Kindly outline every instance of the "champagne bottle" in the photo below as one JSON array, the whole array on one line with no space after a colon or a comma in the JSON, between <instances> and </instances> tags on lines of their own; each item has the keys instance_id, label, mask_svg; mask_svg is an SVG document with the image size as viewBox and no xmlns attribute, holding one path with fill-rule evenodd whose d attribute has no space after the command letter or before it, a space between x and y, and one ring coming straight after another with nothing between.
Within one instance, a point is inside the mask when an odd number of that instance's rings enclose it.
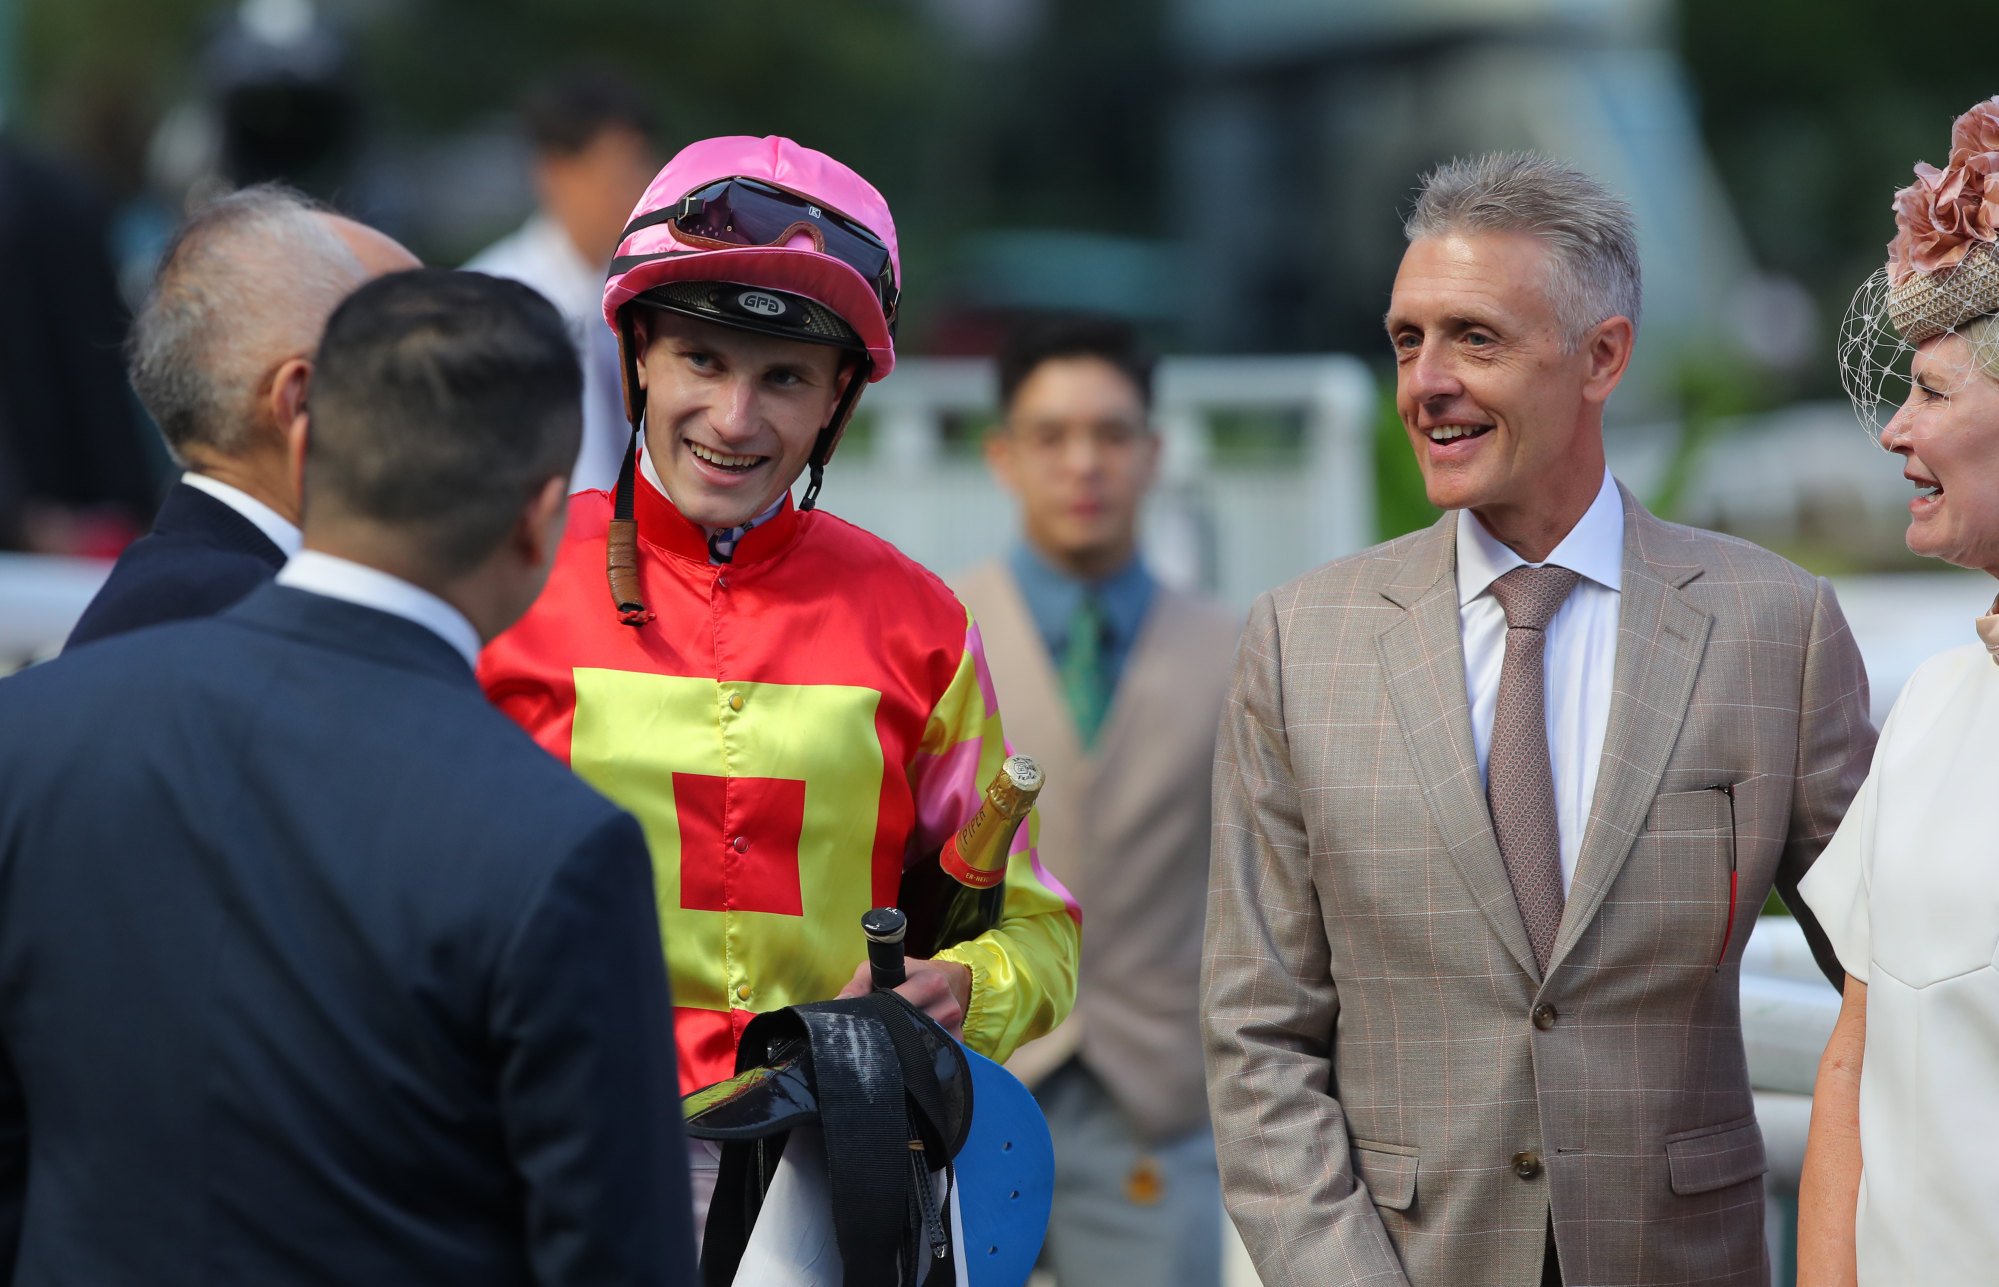
<instances>
[{"instance_id":1,"label":"champagne bottle","mask_svg":"<svg viewBox=\"0 0 1999 1287\"><path fill-rule=\"evenodd\" d=\"M1036 762L1025 755L1008 756L989 786L975 815L946 843L935 866L925 864L905 874L898 901L908 918L907 949L910 955L923 959L946 947L970 940L998 924L1004 900L1004 881L1015 834L1026 819L1045 780Z\"/></svg>"}]
</instances>

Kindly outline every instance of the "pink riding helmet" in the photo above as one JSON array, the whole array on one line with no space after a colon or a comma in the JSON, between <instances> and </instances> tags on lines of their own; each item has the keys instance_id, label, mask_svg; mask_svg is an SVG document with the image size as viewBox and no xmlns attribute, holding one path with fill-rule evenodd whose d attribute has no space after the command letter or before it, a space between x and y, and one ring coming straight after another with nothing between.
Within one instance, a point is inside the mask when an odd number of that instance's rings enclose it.
<instances>
[{"instance_id":1,"label":"pink riding helmet","mask_svg":"<svg viewBox=\"0 0 1999 1287\"><path fill-rule=\"evenodd\" d=\"M603 314L614 332L620 331L620 309L646 292L667 283L717 281L787 292L817 303L843 319L860 338L872 363L871 382L887 376L895 363L893 335L875 284L843 261L816 248L809 233L799 232L780 245L711 247L684 243L668 223L657 222L629 233L618 245L603 296ZM700 141L683 148L656 176L634 210L632 223L673 207L699 188L730 178L756 179L830 210L869 230L886 246L895 286L902 282L894 223L885 199L863 177L831 157L782 137L724 136Z\"/></svg>"}]
</instances>

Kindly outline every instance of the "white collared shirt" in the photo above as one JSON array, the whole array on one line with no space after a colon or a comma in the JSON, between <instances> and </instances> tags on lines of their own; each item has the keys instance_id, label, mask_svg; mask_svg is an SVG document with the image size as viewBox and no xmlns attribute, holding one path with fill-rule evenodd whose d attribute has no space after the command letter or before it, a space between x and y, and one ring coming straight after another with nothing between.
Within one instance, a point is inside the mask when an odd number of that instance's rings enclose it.
<instances>
[{"instance_id":1,"label":"white collared shirt","mask_svg":"<svg viewBox=\"0 0 1999 1287\"><path fill-rule=\"evenodd\" d=\"M269 506L236 487L205 475L190 470L183 473L180 481L217 499L252 524L289 559L299 553L302 542L300 529Z\"/></svg>"},{"instance_id":2,"label":"white collared shirt","mask_svg":"<svg viewBox=\"0 0 1999 1287\"><path fill-rule=\"evenodd\" d=\"M438 635L463 657L468 667L475 667L482 642L469 620L449 603L429 592L380 570L308 548L295 555L275 578L279 584L374 609L412 621Z\"/></svg>"},{"instance_id":3,"label":"white collared shirt","mask_svg":"<svg viewBox=\"0 0 1999 1287\"><path fill-rule=\"evenodd\" d=\"M1607 470L1600 491L1588 510L1540 566L1550 563L1577 572L1581 579L1547 626L1544 646L1545 710L1557 815L1562 881L1566 893L1571 886L1598 776L1613 689L1624 542L1624 511L1618 487ZM1527 562L1489 533L1470 510L1458 514L1456 580L1474 746L1482 781L1486 774L1507 631L1504 612L1489 587L1499 576Z\"/></svg>"}]
</instances>

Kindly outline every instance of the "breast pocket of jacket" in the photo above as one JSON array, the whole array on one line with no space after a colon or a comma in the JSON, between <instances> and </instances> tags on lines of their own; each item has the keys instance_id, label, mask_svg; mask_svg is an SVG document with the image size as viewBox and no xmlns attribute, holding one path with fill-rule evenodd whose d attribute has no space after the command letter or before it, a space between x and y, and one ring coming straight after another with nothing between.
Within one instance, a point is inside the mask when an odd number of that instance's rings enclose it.
<instances>
[{"instance_id":1,"label":"breast pocket of jacket","mask_svg":"<svg viewBox=\"0 0 1999 1287\"><path fill-rule=\"evenodd\" d=\"M1739 869L1736 784L1663 793L1655 798L1644 827L1598 912L1597 925L1607 949L1623 960L1657 965L1713 968L1726 952L1740 946L1735 932L1742 918L1736 903L1744 886Z\"/></svg>"}]
</instances>

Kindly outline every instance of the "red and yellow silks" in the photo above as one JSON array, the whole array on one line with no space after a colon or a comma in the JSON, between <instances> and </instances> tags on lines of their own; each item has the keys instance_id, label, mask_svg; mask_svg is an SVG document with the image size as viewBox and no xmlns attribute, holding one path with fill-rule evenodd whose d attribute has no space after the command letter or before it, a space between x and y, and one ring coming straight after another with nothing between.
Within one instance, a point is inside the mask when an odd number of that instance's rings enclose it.
<instances>
[{"instance_id":1,"label":"red and yellow silks","mask_svg":"<svg viewBox=\"0 0 1999 1287\"><path fill-rule=\"evenodd\" d=\"M598 491L572 497L568 532L546 591L522 621L487 647L479 672L489 697L555 755L642 822L653 854L657 905L675 1002L683 1090L733 1074L735 1044L751 1014L836 995L866 955L859 920L869 907L894 903L904 867L934 860L945 839L976 811L982 789L1008 752L976 625L940 581L884 541L823 512L799 513L789 505L743 537L729 566L710 565L704 535L641 477L636 498L644 594L657 619L639 629L619 623L603 575L610 497ZM1015 841L1000 926L938 956L968 965L974 981L964 1030L968 1045L997 1060L1059 1023L1074 1003L1080 915L1068 893L1038 862L1032 818Z\"/></svg>"}]
</instances>

